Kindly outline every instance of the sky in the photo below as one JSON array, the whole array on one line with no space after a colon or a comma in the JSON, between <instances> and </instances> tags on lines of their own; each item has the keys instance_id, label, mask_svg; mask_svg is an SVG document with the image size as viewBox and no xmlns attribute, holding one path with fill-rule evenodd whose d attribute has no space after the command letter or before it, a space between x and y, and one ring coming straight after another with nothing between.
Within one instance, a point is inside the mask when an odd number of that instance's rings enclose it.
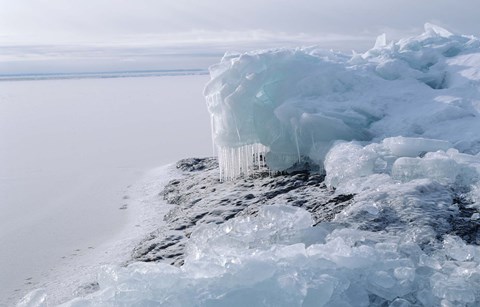
<instances>
[{"instance_id":1,"label":"sky","mask_svg":"<svg viewBox=\"0 0 480 307\"><path fill-rule=\"evenodd\" d=\"M401 37L420 33L425 22L436 24L456 33L480 35L478 16L480 0L339 0L335 1L309 0L245 0L241 1L217 0L57 0L0 0L0 73L27 73L31 71L79 70L152 69L168 69L179 64L161 57L182 54L195 55L194 61L189 58L183 66L205 66L226 51L242 51L267 47L317 45L331 49L364 51L373 45L376 36L386 32L388 39L397 39Z\"/></svg>"}]
</instances>

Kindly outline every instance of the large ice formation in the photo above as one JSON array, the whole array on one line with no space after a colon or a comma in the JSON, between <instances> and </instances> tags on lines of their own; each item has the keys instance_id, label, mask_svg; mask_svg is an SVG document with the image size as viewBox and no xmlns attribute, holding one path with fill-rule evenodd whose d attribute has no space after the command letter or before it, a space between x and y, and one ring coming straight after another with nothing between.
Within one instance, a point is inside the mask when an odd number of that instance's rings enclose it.
<instances>
[{"instance_id":1,"label":"large ice formation","mask_svg":"<svg viewBox=\"0 0 480 307\"><path fill-rule=\"evenodd\" d=\"M211 80L205 88L206 101L212 117L212 130L214 141L218 148L223 179L233 178L242 173L248 173L248 167L255 164L252 152L258 156L257 150L265 151L266 164L273 171L285 170L300 162L315 163L322 167L325 156L336 140L381 141L386 137L402 136L446 140L461 152L476 153L480 151L480 122L478 118L480 107L480 96L478 88L480 80L480 41L474 37L453 34L436 26L425 24L425 34L387 44L385 35L378 38L374 48L363 54L354 53L350 55L314 48L280 49L249 52L242 54L226 54L220 63L210 68Z\"/></svg>"}]
</instances>

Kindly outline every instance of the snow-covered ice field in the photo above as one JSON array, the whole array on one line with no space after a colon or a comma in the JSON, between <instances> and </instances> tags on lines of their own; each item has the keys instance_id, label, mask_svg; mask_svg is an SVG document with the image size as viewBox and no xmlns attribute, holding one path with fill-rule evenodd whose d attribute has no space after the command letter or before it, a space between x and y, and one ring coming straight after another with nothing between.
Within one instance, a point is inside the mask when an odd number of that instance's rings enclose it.
<instances>
[{"instance_id":1,"label":"snow-covered ice field","mask_svg":"<svg viewBox=\"0 0 480 307\"><path fill-rule=\"evenodd\" d=\"M110 256L100 254L105 252L105 242L118 238L123 228L133 226L128 222L132 209L121 210L131 197L128 186L140 179L147 170L186 157L211 155L210 121L201 92L209 76L162 76L152 77L103 79L74 79L0 82L0 305L11 304L32 289L44 286L55 287L55 280L61 272L73 273L81 265L94 267L94 262L107 261ZM97 253L95 261L84 260Z\"/></svg>"}]
</instances>

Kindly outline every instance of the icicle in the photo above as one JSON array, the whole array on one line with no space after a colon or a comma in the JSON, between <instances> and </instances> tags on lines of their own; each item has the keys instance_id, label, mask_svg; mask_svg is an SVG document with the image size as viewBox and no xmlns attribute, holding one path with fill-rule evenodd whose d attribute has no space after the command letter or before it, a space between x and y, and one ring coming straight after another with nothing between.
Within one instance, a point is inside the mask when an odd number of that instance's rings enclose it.
<instances>
[{"instance_id":1,"label":"icicle","mask_svg":"<svg viewBox=\"0 0 480 307\"><path fill-rule=\"evenodd\" d=\"M302 161L301 160L300 147L299 149L298 134L297 129L299 128L295 127L294 130L295 141L296 147L298 158L298 162Z\"/></svg>"},{"instance_id":2,"label":"icicle","mask_svg":"<svg viewBox=\"0 0 480 307\"><path fill-rule=\"evenodd\" d=\"M313 149L316 151L317 149L315 139L314 141L313 130L311 133L311 140Z\"/></svg>"},{"instance_id":3,"label":"icicle","mask_svg":"<svg viewBox=\"0 0 480 307\"><path fill-rule=\"evenodd\" d=\"M252 144L233 148L223 147L218 147L217 152L220 171L220 181L227 181L244 176L250 176L254 171L264 167L265 163L264 157L266 152L268 151L268 148L260 144Z\"/></svg>"},{"instance_id":4,"label":"icicle","mask_svg":"<svg viewBox=\"0 0 480 307\"><path fill-rule=\"evenodd\" d=\"M214 116L215 115L211 114L211 122L210 120L211 128L211 132L212 150L212 156L214 157L216 155L215 136L215 129Z\"/></svg>"}]
</instances>

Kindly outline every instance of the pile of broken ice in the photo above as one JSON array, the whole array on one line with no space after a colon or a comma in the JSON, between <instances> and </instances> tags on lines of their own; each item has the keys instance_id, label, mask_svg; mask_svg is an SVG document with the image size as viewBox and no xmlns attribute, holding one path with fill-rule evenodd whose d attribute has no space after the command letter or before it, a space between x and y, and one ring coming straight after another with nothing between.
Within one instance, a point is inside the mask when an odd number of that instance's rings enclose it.
<instances>
[{"instance_id":1,"label":"pile of broken ice","mask_svg":"<svg viewBox=\"0 0 480 307\"><path fill-rule=\"evenodd\" d=\"M425 32L419 36L390 43L380 36L374 48L363 54L350 55L312 48L268 50L236 55L226 55L211 71L212 78L205 91L212 118L214 139L219 148L223 178L230 179L245 173L265 155L267 166L274 171L286 170L301 161L317 164L326 172L326 184L340 194L355 194L353 203L334 219L334 223L321 223L313 227L310 214L300 209L281 205L263 207L256 216L237 217L221 225L201 225L190 237L184 266L179 268L157 263L136 263L124 268L107 268L100 276L100 291L69 302L68 306L116 305L177 306L476 306L480 303L480 249L449 233L451 217L458 214L458 197L478 212L480 205L480 41L474 37L453 34L432 25L426 25ZM41 301L45 294L31 293L31 301ZM479 212L468 218L473 222L480 218Z\"/></svg>"},{"instance_id":2,"label":"pile of broken ice","mask_svg":"<svg viewBox=\"0 0 480 307\"><path fill-rule=\"evenodd\" d=\"M479 301L480 289L480 247L467 245L458 238L446 235L442 246L427 255L412 239L387 233L363 231L323 224L311 228L312 220L309 213L299 208L283 206L266 206L261 209L257 216L232 219L221 225L204 225L192 234L184 267L179 268L159 263L136 263L124 268L107 268L100 275L101 290L85 298L77 298L65 306L415 306L473 306ZM31 294L42 297L42 292Z\"/></svg>"},{"instance_id":3,"label":"pile of broken ice","mask_svg":"<svg viewBox=\"0 0 480 307\"><path fill-rule=\"evenodd\" d=\"M278 171L287 169L300 160L307 158L321 167L326 154L337 140L373 142L381 142L384 138L397 136L416 137L449 141L451 146L465 153L476 153L480 151L480 122L477 117L480 107L479 83L480 79L480 42L477 38L451 34L443 29L427 24L422 35L387 44L384 36L379 37L374 48L363 54L348 55L341 53L310 48L268 50L251 52L239 55L226 55L219 64L211 67L211 81L206 85L205 93L209 110L212 115L212 128L214 140L219 149L221 169L225 179L234 177L231 173L239 173L238 164L252 156L242 154L242 148L260 145L267 148L266 161L271 170ZM444 146L436 149L448 149Z\"/></svg>"}]
</instances>

